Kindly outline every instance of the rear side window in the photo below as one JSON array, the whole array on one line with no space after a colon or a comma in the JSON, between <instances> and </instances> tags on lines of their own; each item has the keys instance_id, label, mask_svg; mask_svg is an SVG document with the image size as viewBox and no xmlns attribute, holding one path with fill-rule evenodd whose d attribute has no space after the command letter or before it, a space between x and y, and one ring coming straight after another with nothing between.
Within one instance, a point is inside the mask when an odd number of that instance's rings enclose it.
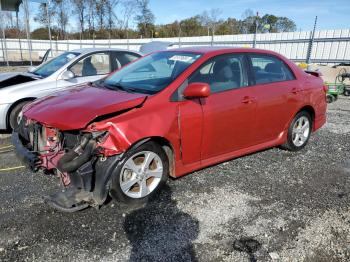
<instances>
[{"instance_id":1,"label":"rear side window","mask_svg":"<svg viewBox=\"0 0 350 262\"><path fill-rule=\"evenodd\" d=\"M290 69L283 61L276 57L268 55L252 54L249 55L251 62L256 85L257 84L263 84L277 82L293 80L295 79L294 75Z\"/></svg>"},{"instance_id":2,"label":"rear side window","mask_svg":"<svg viewBox=\"0 0 350 262\"><path fill-rule=\"evenodd\" d=\"M189 79L189 83L197 82L201 82L208 83L210 87L212 93L216 93L228 90L235 89L242 87L247 86L247 79L245 74L244 65L244 54L231 54L229 55L222 55L214 58L210 60L201 66Z\"/></svg>"},{"instance_id":3,"label":"rear side window","mask_svg":"<svg viewBox=\"0 0 350 262\"><path fill-rule=\"evenodd\" d=\"M114 55L114 60L115 68L113 69L117 69L139 58L141 56L133 53L121 52L115 52Z\"/></svg>"},{"instance_id":4,"label":"rear side window","mask_svg":"<svg viewBox=\"0 0 350 262\"><path fill-rule=\"evenodd\" d=\"M78 77L84 77L91 76L108 74L110 71L110 57L108 53L96 53L85 57L78 62L69 69Z\"/></svg>"}]
</instances>

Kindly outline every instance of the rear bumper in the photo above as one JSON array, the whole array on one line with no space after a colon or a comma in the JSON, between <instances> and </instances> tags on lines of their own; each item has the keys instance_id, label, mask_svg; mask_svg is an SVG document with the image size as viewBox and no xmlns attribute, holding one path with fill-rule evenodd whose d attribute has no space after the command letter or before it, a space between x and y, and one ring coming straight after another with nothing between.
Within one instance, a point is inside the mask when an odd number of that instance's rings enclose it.
<instances>
[{"instance_id":1,"label":"rear bumper","mask_svg":"<svg viewBox=\"0 0 350 262\"><path fill-rule=\"evenodd\" d=\"M322 127L326 122L326 114L322 114L324 115L321 115L315 118L313 131L315 131Z\"/></svg>"},{"instance_id":2,"label":"rear bumper","mask_svg":"<svg viewBox=\"0 0 350 262\"><path fill-rule=\"evenodd\" d=\"M29 150L23 145L18 133L13 131L11 139L13 144L14 145L16 154L24 164L28 167L33 171L37 171L38 169L38 164L40 161L40 160L37 155Z\"/></svg>"}]
</instances>

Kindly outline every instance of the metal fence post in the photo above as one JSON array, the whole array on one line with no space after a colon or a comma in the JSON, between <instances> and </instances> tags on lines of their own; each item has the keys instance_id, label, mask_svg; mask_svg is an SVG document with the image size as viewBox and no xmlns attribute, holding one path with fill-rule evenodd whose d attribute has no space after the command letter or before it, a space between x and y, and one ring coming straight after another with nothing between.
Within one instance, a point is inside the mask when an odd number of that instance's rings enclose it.
<instances>
[{"instance_id":1,"label":"metal fence post","mask_svg":"<svg viewBox=\"0 0 350 262\"><path fill-rule=\"evenodd\" d=\"M179 27L178 38L178 46L181 47L181 36L182 32L181 27L181 23L179 23Z\"/></svg>"},{"instance_id":2,"label":"metal fence post","mask_svg":"<svg viewBox=\"0 0 350 262\"><path fill-rule=\"evenodd\" d=\"M21 33L19 28L19 24L18 11L16 11L16 23L18 31L18 38L20 51L21 61L23 62L22 46L21 45Z\"/></svg>"},{"instance_id":3,"label":"metal fence post","mask_svg":"<svg viewBox=\"0 0 350 262\"><path fill-rule=\"evenodd\" d=\"M306 60L306 63L309 64L311 63L312 47L313 47L315 31L317 22L317 15L315 18L314 28L313 26L313 32L312 30L311 35L308 48Z\"/></svg>"},{"instance_id":4,"label":"metal fence post","mask_svg":"<svg viewBox=\"0 0 350 262\"><path fill-rule=\"evenodd\" d=\"M32 60L32 48L30 36L29 16L29 11L28 0L24 0L25 15L26 25L27 42L29 53L30 63L31 67L33 65Z\"/></svg>"},{"instance_id":5,"label":"metal fence post","mask_svg":"<svg viewBox=\"0 0 350 262\"><path fill-rule=\"evenodd\" d=\"M46 4L46 10L47 18L48 26L48 30L50 45L51 52L50 53L51 55L50 56L52 57L52 41L51 26L51 20L50 16L49 11L50 0L48 0Z\"/></svg>"},{"instance_id":6,"label":"metal fence post","mask_svg":"<svg viewBox=\"0 0 350 262\"><path fill-rule=\"evenodd\" d=\"M0 19L2 34L2 51L4 60L6 60L7 67L8 65L9 67L8 55L7 50L7 46L5 32L5 27L4 29L5 25L4 24L2 11L1 0L0 3L0 9L1 21Z\"/></svg>"}]
</instances>

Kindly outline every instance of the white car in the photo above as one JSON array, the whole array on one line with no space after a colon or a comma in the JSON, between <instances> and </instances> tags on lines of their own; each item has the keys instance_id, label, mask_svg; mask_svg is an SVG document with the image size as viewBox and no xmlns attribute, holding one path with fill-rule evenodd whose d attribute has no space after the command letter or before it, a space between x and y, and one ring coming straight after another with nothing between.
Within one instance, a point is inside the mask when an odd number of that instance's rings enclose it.
<instances>
[{"instance_id":1,"label":"white car","mask_svg":"<svg viewBox=\"0 0 350 262\"><path fill-rule=\"evenodd\" d=\"M140 57L139 53L122 49L100 48L85 48L66 52L40 65L36 68L32 68L30 72L22 73L6 73L0 74L0 130L6 130L17 127L17 119L24 105L36 99L50 94L82 83L95 81L102 78L111 72Z\"/></svg>"}]
</instances>

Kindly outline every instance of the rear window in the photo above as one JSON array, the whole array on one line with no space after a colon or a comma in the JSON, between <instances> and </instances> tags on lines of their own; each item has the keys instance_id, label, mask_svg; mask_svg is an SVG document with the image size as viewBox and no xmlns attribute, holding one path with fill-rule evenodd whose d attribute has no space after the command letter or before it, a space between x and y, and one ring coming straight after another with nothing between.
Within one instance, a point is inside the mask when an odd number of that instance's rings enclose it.
<instances>
[{"instance_id":1,"label":"rear window","mask_svg":"<svg viewBox=\"0 0 350 262\"><path fill-rule=\"evenodd\" d=\"M256 84L263 84L277 82L293 80L295 79L295 77L291 70L283 61L278 58L274 56L266 55L254 54L250 54L250 59L252 64L253 72Z\"/></svg>"}]
</instances>

